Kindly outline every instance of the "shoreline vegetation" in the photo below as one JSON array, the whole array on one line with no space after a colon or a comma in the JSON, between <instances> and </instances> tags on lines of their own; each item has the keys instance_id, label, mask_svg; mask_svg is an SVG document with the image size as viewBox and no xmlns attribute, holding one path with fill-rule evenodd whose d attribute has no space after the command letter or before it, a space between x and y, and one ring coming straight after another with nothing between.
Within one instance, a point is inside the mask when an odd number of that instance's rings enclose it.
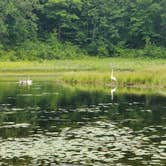
<instances>
[{"instance_id":1,"label":"shoreline vegetation","mask_svg":"<svg viewBox=\"0 0 166 166\"><path fill-rule=\"evenodd\" d=\"M37 60L49 60L71 58L81 58L85 55L107 57L117 57L117 56L129 58L141 57L156 58L166 58L166 42L165 38L166 34L165 11L165 0L127 0L123 1L99 0L26 0L10 0L10 4L8 1L0 0L0 4L1 8L0 13L1 18L0 23L0 57L1 61L11 61L28 60L32 61Z\"/></svg>"},{"instance_id":2,"label":"shoreline vegetation","mask_svg":"<svg viewBox=\"0 0 166 166\"><path fill-rule=\"evenodd\" d=\"M73 84L82 84L104 86L113 86L117 83L111 82L111 70L114 69L114 74L118 81L117 85L121 87L125 86L126 87L152 88L166 88L166 61L162 59L149 59L135 58L137 59L132 58L128 59L124 58L102 58L90 57L86 57L82 59L66 59L62 60L42 61L30 61L8 62L0 62L0 81L11 79L17 80L22 77L26 77L29 76L33 79L37 81L41 79L41 81L43 76L45 80L50 80Z\"/></svg>"},{"instance_id":3,"label":"shoreline vegetation","mask_svg":"<svg viewBox=\"0 0 166 166\"><path fill-rule=\"evenodd\" d=\"M114 86L115 83L111 83L111 70L114 69L114 73L118 81L118 86L137 87L147 88L151 87L166 88L166 49L165 10L165 1L146 0L124 1L96 0L24 0L10 0L10 4L8 1L0 0L0 4L1 8L0 13L1 18L0 25L0 81L10 79L18 80L22 77L26 77L30 76L34 80L39 80L41 76L46 76L45 80L50 79L54 81L55 79L65 83L76 84L85 84L101 86Z\"/></svg>"}]
</instances>

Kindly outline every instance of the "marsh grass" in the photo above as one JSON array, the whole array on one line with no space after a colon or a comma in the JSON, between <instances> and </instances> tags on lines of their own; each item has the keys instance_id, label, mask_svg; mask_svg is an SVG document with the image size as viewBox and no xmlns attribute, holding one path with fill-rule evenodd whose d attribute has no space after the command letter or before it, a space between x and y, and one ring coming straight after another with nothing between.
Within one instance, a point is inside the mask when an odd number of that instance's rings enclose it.
<instances>
[{"instance_id":1,"label":"marsh grass","mask_svg":"<svg viewBox=\"0 0 166 166\"><path fill-rule=\"evenodd\" d=\"M47 76L47 79L52 79L50 80L58 79L62 81L67 83L80 84L89 84L106 86L112 84L110 77L111 69L114 69L114 75L117 77L119 86L124 86L154 87L166 87L166 61L163 59L139 59L107 58L93 58L85 57L82 59L71 59L48 61L35 61L29 62L31 61L11 62L0 62L0 76L1 76L0 80L7 78L18 76L18 77L23 76L30 76L37 80L40 78L35 76Z\"/></svg>"}]
</instances>

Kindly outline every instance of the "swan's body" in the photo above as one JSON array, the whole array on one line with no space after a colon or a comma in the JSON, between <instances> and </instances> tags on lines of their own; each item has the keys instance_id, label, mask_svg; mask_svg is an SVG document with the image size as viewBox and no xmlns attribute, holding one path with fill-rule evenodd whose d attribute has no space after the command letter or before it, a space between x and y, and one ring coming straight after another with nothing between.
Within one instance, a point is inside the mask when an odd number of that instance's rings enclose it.
<instances>
[{"instance_id":1,"label":"swan's body","mask_svg":"<svg viewBox=\"0 0 166 166\"><path fill-rule=\"evenodd\" d=\"M32 85L32 80L26 80L27 84L28 85Z\"/></svg>"},{"instance_id":2,"label":"swan's body","mask_svg":"<svg viewBox=\"0 0 166 166\"><path fill-rule=\"evenodd\" d=\"M22 85L32 85L32 79L31 81L28 77L28 79L25 79L19 80L19 84Z\"/></svg>"},{"instance_id":3,"label":"swan's body","mask_svg":"<svg viewBox=\"0 0 166 166\"><path fill-rule=\"evenodd\" d=\"M113 69L112 68L111 77L112 82L113 81L117 81L117 80L113 73Z\"/></svg>"}]
</instances>

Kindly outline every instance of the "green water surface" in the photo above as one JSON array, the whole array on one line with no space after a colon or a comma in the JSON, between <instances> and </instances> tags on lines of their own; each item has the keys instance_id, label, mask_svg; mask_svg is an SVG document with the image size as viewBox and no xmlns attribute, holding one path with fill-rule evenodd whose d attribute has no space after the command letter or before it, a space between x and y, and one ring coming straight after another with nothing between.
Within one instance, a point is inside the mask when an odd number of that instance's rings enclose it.
<instances>
[{"instance_id":1,"label":"green water surface","mask_svg":"<svg viewBox=\"0 0 166 166\"><path fill-rule=\"evenodd\" d=\"M166 160L166 97L162 96L157 93L146 93L142 94L126 93L122 90L117 88L115 92L111 95L111 87L109 91L93 90L87 88L81 89L75 86L64 86L51 81L47 81L33 82L32 86L23 86L14 81L0 82L0 166L52 166L56 165L69 166L81 165L98 166L143 166L148 166L152 165L157 166L165 166Z\"/></svg>"}]
</instances>

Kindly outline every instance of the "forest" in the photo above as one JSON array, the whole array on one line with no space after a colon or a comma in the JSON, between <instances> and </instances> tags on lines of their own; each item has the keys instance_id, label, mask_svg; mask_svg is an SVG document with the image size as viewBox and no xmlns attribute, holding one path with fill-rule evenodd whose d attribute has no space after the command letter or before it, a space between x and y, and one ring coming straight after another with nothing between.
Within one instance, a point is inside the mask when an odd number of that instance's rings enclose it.
<instances>
[{"instance_id":1,"label":"forest","mask_svg":"<svg viewBox=\"0 0 166 166\"><path fill-rule=\"evenodd\" d=\"M166 0L0 0L0 59L13 61L18 60L55 59L72 58L89 55L91 56L108 57L114 57L118 56L123 57L139 57L162 58L166 58Z\"/></svg>"}]
</instances>

